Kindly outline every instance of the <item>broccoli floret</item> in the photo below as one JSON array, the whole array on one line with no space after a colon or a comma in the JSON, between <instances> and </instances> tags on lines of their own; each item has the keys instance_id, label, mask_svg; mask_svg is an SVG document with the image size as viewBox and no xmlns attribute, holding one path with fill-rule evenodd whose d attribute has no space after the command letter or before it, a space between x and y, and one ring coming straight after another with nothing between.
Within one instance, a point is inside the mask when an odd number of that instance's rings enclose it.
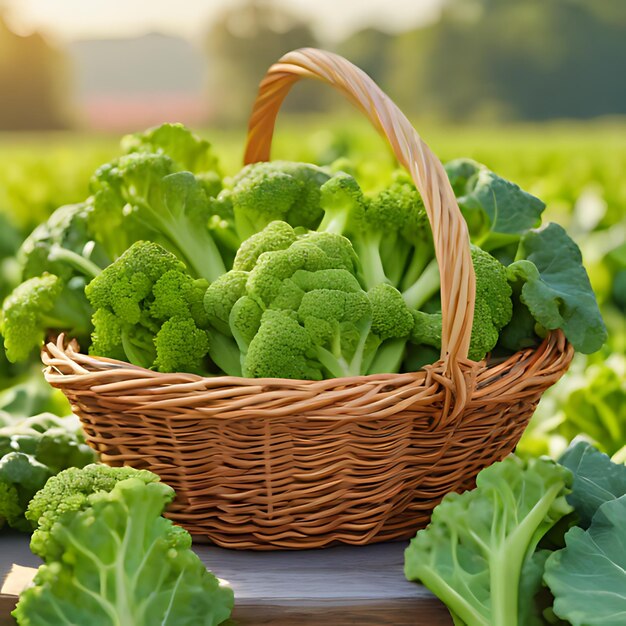
<instances>
[{"instance_id":1,"label":"broccoli floret","mask_svg":"<svg viewBox=\"0 0 626 626\"><path fill-rule=\"evenodd\" d=\"M339 172L322 185L320 192L320 202L324 212L324 216L318 228L322 232L326 232L343 235L348 232L353 232L359 229L364 219L366 200L360 187L354 177L344 172Z\"/></svg>"},{"instance_id":2,"label":"broccoli floret","mask_svg":"<svg viewBox=\"0 0 626 626\"><path fill-rule=\"evenodd\" d=\"M313 344L312 352L324 368L324 373L332 377L355 376L363 373L364 351L372 323L372 308L366 293L362 291L345 291L337 289L315 289L305 293L298 311L298 319L307 331Z\"/></svg>"},{"instance_id":3,"label":"broccoli floret","mask_svg":"<svg viewBox=\"0 0 626 626\"><path fill-rule=\"evenodd\" d=\"M75 336L88 335L91 328L90 317L91 313L82 293L84 282L79 276L65 284L63 280L52 274L45 273L41 276L32 278L19 285L4 301L0 318L0 331L3 335L7 358L13 362L26 360L33 349L41 345L48 330L62 330L71 332Z\"/></svg>"},{"instance_id":4,"label":"broccoli floret","mask_svg":"<svg viewBox=\"0 0 626 626\"><path fill-rule=\"evenodd\" d=\"M285 378L305 380L319 380L323 378L320 365L313 360L307 357L307 353L312 346L310 335L299 323L292 312L277 310L268 310L263 313L259 329L250 343L244 360L243 375L247 377L262 378Z\"/></svg>"},{"instance_id":5,"label":"broccoli floret","mask_svg":"<svg viewBox=\"0 0 626 626\"><path fill-rule=\"evenodd\" d=\"M341 269L349 252L344 254L337 251L342 247L352 248L349 240L338 235L328 234L321 240L305 235L297 240L288 249L262 253L259 257L255 266L250 272L246 286L248 295L257 301L262 308L269 308L279 295L284 296L285 292L285 281L292 278L298 270L304 270L312 272L329 269ZM331 238L337 241L333 244L329 242ZM326 253L325 249L331 249L331 254Z\"/></svg>"},{"instance_id":6,"label":"broccoli floret","mask_svg":"<svg viewBox=\"0 0 626 626\"><path fill-rule=\"evenodd\" d=\"M65 513L83 510L88 507L88 498L91 494L99 492L110 492L118 482L133 477L146 484L159 481L159 476L146 470L138 470L128 467L111 467L99 464L91 464L81 468L69 468L50 478L31 500L26 511L26 517L36 528L31 539L31 551L43 558L61 558L61 548L51 539L50 532L54 524L60 520Z\"/></svg>"},{"instance_id":7,"label":"broccoli floret","mask_svg":"<svg viewBox=\"0 0 626 626\"><path fill-rule=\"evenodd\" d=\"M203 302L206 291L210 284L204 279L194 279L177 269L166 271L156 282L152 290L153 300L150 306L150 316L156 320L164 321L175 316L191 317L198 325L205 326L208 322L208 317L205 311Z\"/></svg>"},{"instance_id":8,"label":"broccoli floret","mask_svg":"<svg viewBox=\"0 0 626 626\"><path fill-rule=\"evenodd\" d=\"M229 324L231 332L237 343L240 352L243 360L247 352L250 343L258 331L263 313L263 310L256 301L248 296L242 296L232 307L229 319Z\"/></svg>"},{"instance_id":9,"label":"broccoli floret","mask_svg":"<svg viewBox=\"0 0 626 626\"><path fill-rule=\"evenodd\" d=\"M320 187L330 177L325 171L311 164L282 161L271 161L251 164L245 167L230 181L225 181L226 187L220 194L219 199L232 205L236 229L241 239L244 240L259 232L274 220L286 221L294 227L316 228L323 215L320 206Z\"/></svg>"},{"instance_id":10,"label":"broccoli floret","mask_svg":"<svg viewBox=\"0 0 626 626\"><path fill-rule=\"evenodd\" d=\"M487 252L473 245L471 255L476 277L476 303L468 358L478 361L494 348L498 340L500 330L508 324L512 317L512 289L508 281L506 268L496 259Z\"/></svg>"},{"instance_id":11,"label":"broccoli floret","mask_svg":"<svg viewBox=\"0 0 626 626\"><path fill-rule=\"evenodd\" d=\"M201 363L208 350L208 316L203 307L204 294L208 283L203 279L194 279L186 273L186 267L174 255L155 243L139 241L135 244L87 286L85 293L96 310L93 317L94 330L90 352L96 355L125 360L142 367L153 367L161 371L202 371Z\"/></svg>"},{"instance_id":12,"label":"broccoli floret","mask_svg":"<svg viewBox=\"0 0 626 626\"><path fill-rule=\"evenodd\" d=\"M350 240L345 237L333 233L321 232L310 232L303 235L299 238L301 242L313 244L322 250L328 258L333 268L346 270L356 275L358 259Z\"/></svg>"},{"instance_id":13,"label":"broccoli floret","mask_svg":"<svg viewBox=\"0 0 626 626\"><path fill-rule=\"evenodd\" d=\"M202 361L209 349L209 339L206 331L199 329L191 318L179 317L173 317L164 323L154 339L156 350L156 358L154 365L160 372L177 372L181 371L195 373L202 372Z\"/></svg>"},{"instance_id":14,"label":"broccoli floret","mask_svg":"<svg viewBox=\"0 0 626 626\"><path fill-rule=\"evenodd\" d=\"M118 317L111 311L107 309L98 309L94 314L92 318L94 329L92 333L92 342L90 348L92 354L119 360L124 360L126 356L122 346L122 324Z\"/></svg>"},{"instance_id":15,"label":"broccoli floret","mask_svg":"<svg viewBox=\"0 0 626 626\"><path fill-rule=\"evenodd\" d=\"M413 316L398 290L387 284L380 284L367 291L372 307L372 331L380 337L383 341L387 339L408 337L412 330L414 322Z\"/></svg>"},{"instance_id":16,"label":"broccoli floret","mask_svg":"<svg viewBox=\"0 0 626 626\"><path fill-rule=\"evenodd\" d=\"M173 167L177 170L183 170L204 176L209 180L215 176L219 177L218 161L209 142L197 136L180 123L166 123L157 127L151 128L143 132L125 136L121 142L122 149L127 153L133 153L137 152L167 155L173 162Z\"/></svg>"},{"instance_id":17,"label":"broccoli floret","mask_svg":"<svg viewBox=\"0 0 626 626\"><path fill-rule=\"evenodd\" d=\"M156 283L166 272L172 271L184 272L185 266L174 255L155 243L141 241L134 244L118 259L88 284L85 291L88 298L94 308L107 308L115 313L123 323L137 324L141 316L141 304L151 293Z\"/></svg>"},{"instance_id":18,"label":"broccoli floret","mask_svg":"<svg viewBox=\"0 0 626 626\"><path fill-rule=\"evenodd\" d=\"M297 237L295 232L291 226L285 222L281 221L272 221L263 230L253 235L244 241L239 248L235 257L233 265L233 270L247 271L251 270L257 262L259 256L264 252L286 249L295 242Z\"/></svg>"},{"instance_id":19,"label":"broccoli floret","mask_svg":"<svg viewBox=\"0 0 626 626\"><path fill-rule=\"evenodd\" d=\"M204 295L204 306L210 322L216 329L222 333L227 335L231 334L229 319L232 308L239 298L243 297L246 293L246 285L248 278L248 271L231 270L220 277L209 286Z\"/></svg>"},{"instance_id":20,"label":"broccoli floret","mask_svg":"<svg viewBox=\"0 0 626 626\"><path fill-rule=\"evenodd\" d=\"M398 371L405 353L405 346L414 326L414 319L411 311L405 303L401 293L391 285L383 283L368 290L368 295L372 308L372 329L373 336L370 340L370 348L379 345L374 355L373 362L367 366L366 371L370 373L381 373Z\"/></svg>"}]
</instances>

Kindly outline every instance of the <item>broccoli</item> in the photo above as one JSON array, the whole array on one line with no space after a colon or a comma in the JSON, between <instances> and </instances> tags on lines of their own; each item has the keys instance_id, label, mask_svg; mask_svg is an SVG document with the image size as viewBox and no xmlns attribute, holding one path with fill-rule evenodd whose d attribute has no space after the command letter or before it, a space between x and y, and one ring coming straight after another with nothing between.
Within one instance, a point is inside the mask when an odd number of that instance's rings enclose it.
<instances>
[{"instance_id":1,"label":"broccoli","mask_svg":"<svg viewBox=\"0 0 626 626\"><path fill-rule=\"evenodd\" d=\"M161 480L157 475L147 470L138 470L128 467L111 467L99 464L90 464L80 468L74 467L66 469L48 480L29 502L25 516L35 527L30 546L33 553L43 558L58 558L62 555L61 548L52 538L50 532L55 523L59 521L65 513L83 510L88 507L88 499L91 494L99 492L110 492L118 482L132 477L147 484Z\"/></svg>"},{"instance_id":2,"label":"broccoli","mask_svg":"<svg viewBox=\"0 0 626 626\"><path fill-rule=\"evenodd\" d=\"M315 165L282 161L252 163L244 167L234 178L225 181L225 188L218 197L219 202L232 208L236 230L241 240L245 240L262 230L272 221L279 220L287 222L294 227L301 226L310 229L315 229L322 217L322 210L320 206L320 187L331 177L325 171Z\"/></svg>"},{"instance_id":3,"label":"broccoli","mask_svg":"<svg viewBox=\"0 0 626 626\"><path fill-rule=\"evenodd\" d=\"M398 175L392 185L372 197L366 197L353 177L340 171L322 186L320 202L325 213L318 230L348 236L351 240L358 255L363 283L368 289L386 282L398 288L409 274L414 281L434 255L429 224L421 198L414 186L409 180Z\"/></svg>"},{"instance_id":4,"label":"broccoli","mask_svg":"<svg viewBox=\"0 0 626 626\"><path fill-rule=\"evenodd\" d=\"M125 469L131 473L125 480L116 475L105 489L94 493L98 478L78 492L70 481L68 494L53 493L53 499L64 512L46 532L47 538L34 548L40 549L45 561L38 571L31 586L23 593L13 614L23 626L38 624L125 624L137 626L201 626L216 626L228 618L233 606L233 592L211 574L191 548L191 535L161 515L175 495L171 487L140 476L140 471ZM100 466L99 470L105 477L111 469Z\"/></svg>"},{"instance_id":5,"label":"broccoli","mask_svg":"<svg viewBox=\"0 0 626 626\"><path fill-rule=\"evenodd\" d=\"M7 358L13 362L26 360L34 348L39 347L44 340L48 330L60 330L69 331L75 336L84 336L89 334L91 327L90 318L91 312L83 295L84 281L81 277L72 278L67 284L59 277L45 272L42 276L31 278L19 285L4 301L0 318L0 331L3 335Z\"/></svg>"},{"instance_id":6,"label":"broccoli","mask_svg":"<svg viewBox=\"0 0 626 626\"><path fill-rule=\"evenodd\" d=\"M204 299L209 283L204 279L193 279L187 274L182 272L177 268L165 272L156 282L152 290L153 300L149 309L150 316L156 320L164 321L176 316L191 317L200 326L207 326L208 318L204 306Z\"/></svg>"},{"instance_id":7,"label":"broccoli","mask_svg":"<svg viewBox=\"0 0 626 626\"><path fill-rule=\"evenodd\" d=\"M251 236L241 243L234 260L233 269L241 271L248 271L252 269L263 252L285 249L295 242L297 237L295 231L290 225L283 221L272 221L259 232Z\"/></svg>"},{"instance_id":8,"label":"broccoli","mask_svg":"<svg viewBox=\"0 0 626 626\"><path fill-rule=\"evenodd\" d=\"M24 512L33 496L41 489L52 474L51 469L36 459L33 455L18 451L11 451L0 458L0 493L4 496L0 500L0 519L5 519L11 527L26 532L30 530L30 525L24 518Z\"/></svg>"},{"instance_id":9,"label":"broccoli","mask_svg":"<svg viewBox=\"0 0 626 626\"><path fill-rule=\"evenodd\" d=\"M49 477L70 466L81 467L95 460L95 453L85 445L82 438L68 420L48 414L43 414L0 428L0 527L5 520L12 527L29 533L32 528L24 516L28 503L38 490L42 488Z\"/></svg>"},{"instance_id":10,"label":"broccoli","mask_svg":"<svg viewBox=\"0 0 626 626\"><path fill-rule=\"evenodd\" d=\"M259 328L264 309L253 299L247 295L238 299L232 307L229 318L229 324L232 335L235 339L243 360L246 356L249 345Z\"/></svg>"},{"instance_id":11,"label":"broccoli","mask_svg":"<svg viewBox=\"0 0 626 626\"><path fill-rule=\"evenodd\" d=\"M232 334L230 329L229 320L230 314L233 307L237 300L246 294L246 285L248 278L248 271L232 270L220 277L209 286L204 295L204 306L211 324L214 327L220 332L226 335Z\"/></svg>"},{"instance_id":12,"label":"broccoli","mask_svg":"<svg viewBox=\"0 0 626 626\"><path fill-rule=\"evenodd\" d=\"M66 281L77 275L91 279L110 263L111 258L103 248L95 242L88 226L89 217L92 208L87 202L59 207L53 212L46 222L38 226L23 242L17 255L22 269L22 279L33 278L47 272L58 276Z\"/></svg>"},{"instance_id":13,"label":"broccoli","mask_svg":"<svg viewBox=\"0 0 626 626\"><path fill-rule=\"evenodd\" d=\"M380 347L396 337L408 338L413 324L413 318L400 293L389 285L381 285L368 292L364 292L356 275L356 257L349 240L340 235L326 232L305 232L288 246L262 252L247 272L234 270L211 285L205 297L205 305L216 334L233 342L224 346L224 352L234 361L235 355L241 355L241 372L248 377L279 377L317 380L329 376L349 376L366 374ZM274 223L259 234L276 232L278 222ZM254 247L263 239L256 235Z\"/></svg>"},{"instance_id":14,"label":"broccoli","mask_svg":"<svg viewBox=\"0 0 626 626\"><path fill-rule=\"evenodd\" d=\"M202 185L191 172L177 172L173 161L163 154L133 152L98 170L92 182L94 208L90 224L93 231L107 243L118 236L118 228L126 237L125 246L140 239L148 239L165 245L173 250L179 258L183 260L195 275L211 281L225 272L224 262L209 229L209 221L213 215L212 205Z\"/></svg>"},{"instance_id":15,"label":"broccoli","mask_svg":"<svg viewBox=\"0 0 626 626\"><path fill-rule=\"evenodd\" d=\"M476 277L475 308L468 358L475 361L480 361L497 345L500 331L510 322L513 313L512 290L507 279L507 270L499 261L483 250L475 246L471 246L471 256ZM441 349L441 313L427 313L414 310L415 323L410 342Z\"/></svg>"},{"instance_id":16,"label":"broccoli","mask_svg":"<svg viewBox=\"0 0 626 626\"><path fill-rule=\"evenodd\" d=\"M166 372L179 371L202 372L202 361L209 348L208 326L209 318L202 304L208 283L202 279L194 279L186 273L185 265L171 253L154 242L136 242L118 259L87 285L86 294L95 311L92 319L94 327L90 352L96 355L125 360L136 365Z\"/></svg>"},{"instance_id":17,"label":"broccoli","mask_svg":"<svg viewBox=\"0 0 626 626\"><path fill-rule=\"evenodd\" d=\"M249 344L245 357L243 369L243 375L247 377L260 378L281 378L319 380L323 378L320 365L315 363L313 359L307 358L307 353L312 346L310 334L298 322L292 312L281 310L270 310L265 311L261 318L259 328Z\"/></svg>"},{"instance_id":18,"label":"broccoli","mask_svg":"<svg viewBox=\"0 0 626 626\"><path fill-rule=\"evenodd\" d=\"M389 284L382 283L370 289L368 294L372 307L372 331L381 343L377 348L374 360L367 368L367 373L377 373L394 372L399 370L405 350L406 343L413 330L414 324L414 318L412 312L406 304L400 292Z\"/></svg>"},{"instance_id":19,"label":"broccoli","mask_svg":"<svg viewBox=\"0 0 626 626\"><path fill-rule=\"evenodd\" d=\"M153 366L161 372L176 372L180 371L198 373L202 371L202 362L209 349L209 338L206 331L198 328L192 318L175 316L165 322L158 332L154 340L156 351L156 359Z\"/></svg>"}]
</instances>

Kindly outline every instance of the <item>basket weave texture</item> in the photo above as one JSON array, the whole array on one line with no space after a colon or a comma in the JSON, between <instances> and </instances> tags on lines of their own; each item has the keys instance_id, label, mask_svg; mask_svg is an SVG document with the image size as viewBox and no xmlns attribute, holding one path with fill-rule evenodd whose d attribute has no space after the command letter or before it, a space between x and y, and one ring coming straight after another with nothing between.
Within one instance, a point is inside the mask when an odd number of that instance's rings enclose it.
<instances>
[{"instance_id":1,"label":"basket weave texture","mask_svg":"<svg viewBox=\"0 0 626 626\"><path fill-rule=\"evenodd\" d=\"M440 269L443 320L441 361L414 373L373 375L315 381L221 377L208 378L187 374L162 374L113 360L83 355L74 341L67 343L63 336L45 346L42 354L47 381L64 392L84 427L88 441L108 464L151 469L176 490L177 496L167 515L198 537L225 547L248 549L286 549L317 548L335 543L362 544L409 537L426 524L434 507L447 492L471 487L478 471L513 451L543 392L562 376L574 352L560 331L550 332L538 348L521 351L504 361L475 363L467 359L473 317L475 284L466 226L443 168L400 111L366 74L339 56L313 49L291 51L267 71L251 117L245 163L269 159L275 117L291 85L303 76L323 80L344 93L387 139L400 162L410 173L421 194L430 220Z\"/></svg>"}]
</instances>

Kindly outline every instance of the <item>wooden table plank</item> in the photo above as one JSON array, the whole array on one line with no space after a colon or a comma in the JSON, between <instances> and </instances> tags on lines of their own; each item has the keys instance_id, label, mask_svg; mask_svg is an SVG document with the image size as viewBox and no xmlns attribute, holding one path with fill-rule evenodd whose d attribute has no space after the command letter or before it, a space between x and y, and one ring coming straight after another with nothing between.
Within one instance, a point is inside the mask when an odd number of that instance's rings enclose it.
<instances>
[{"instance_id":1,"label":"wooden table plank","mask_svg":"<svg viewBox=\"0 0 626 626\"><path fill-rule=\"evenodd\" d=\"M194 549L208 568L231 585L235 593L235 610L230 624L245 626L272 624L276 626L317 625L327 622L333 625L451 626L452 622L445 607L424 588L406 581L403 575L403 554L407 542L397 542L363 547L340 546L321 550L278 552L233 551L204 545L194 545ZM28 550L28 537L4 531L0 535L0 583L14 564L36 567L40 561ZM0 596L0 626L15 626L9 615L16 601L14 596Z\"/></svg>"}]
</instances>

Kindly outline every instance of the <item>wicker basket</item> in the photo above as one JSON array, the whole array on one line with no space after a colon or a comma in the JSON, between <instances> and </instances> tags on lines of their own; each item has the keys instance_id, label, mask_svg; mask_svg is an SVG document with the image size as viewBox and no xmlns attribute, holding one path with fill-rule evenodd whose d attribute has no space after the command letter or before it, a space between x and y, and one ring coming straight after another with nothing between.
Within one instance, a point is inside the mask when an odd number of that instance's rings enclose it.
<instances>
[{"instance_id":1,"label":"wicker basket","mask_svg":"<svg viewBox=\"0 0 626 626\"><path fill-rule=\"evenodd\" d=\"M46 380L65 393L84 426L88 441L108 464L152 469L176 490L178 496L168 515L196 536L229 548L256 549L316 548L335 543L362 544L409 537L426 524L432 510L446 492L470 488L479 470L513 451L543 392L561 377L574 353L560 332L551 332L537 349L523 350L502 363L467 361L474 305L474 277L465 225L443 167L395 105L366 74L339 56L313 49L290 52L270 68L261 85L250 123L245 163L268 160L276 115L291 85L302 77L319 79L342 91L389 141L400 163L410 172L424 200L432 227L441 276L443 325L442 360L415 373L372 375L312 382L279 379L207 378L186 374L161 374L120 362L81 355L75 342L65 343L62 336L43 349Z\"/></svg>"}]
</instances>

